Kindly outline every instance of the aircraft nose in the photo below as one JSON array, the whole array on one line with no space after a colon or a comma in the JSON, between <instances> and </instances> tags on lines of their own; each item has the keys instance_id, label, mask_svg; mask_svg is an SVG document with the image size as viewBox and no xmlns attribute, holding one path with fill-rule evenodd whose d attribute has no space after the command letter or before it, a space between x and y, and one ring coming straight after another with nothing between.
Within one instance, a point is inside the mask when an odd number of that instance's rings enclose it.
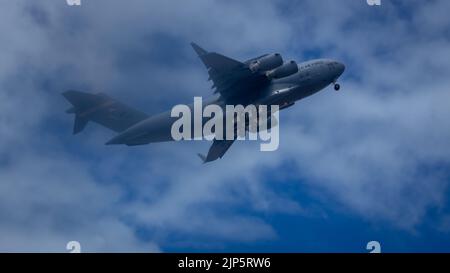
<instances>
[{"instance_id":1,"label":"aircraft nose","mask_svg":"<svg viewBox=\"0 0 450 273\"><path fill-rule=\"evenodd\" d=\"M337 62L337 70L338 76L342 75L345 70L345 68L346 68L344 64L340 62Z\"/></svg>"}]
</instances>

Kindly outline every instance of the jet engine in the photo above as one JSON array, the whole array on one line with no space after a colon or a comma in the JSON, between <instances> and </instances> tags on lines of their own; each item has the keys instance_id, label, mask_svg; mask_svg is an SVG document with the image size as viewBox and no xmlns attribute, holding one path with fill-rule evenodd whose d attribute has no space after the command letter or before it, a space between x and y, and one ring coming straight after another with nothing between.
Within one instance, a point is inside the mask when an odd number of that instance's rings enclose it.
<instances>
[{"instance_id":1,"label":"jet engine","mask_svg":"<svg viewBox=\"0 0 450 273\"><path fill-rule=\"evenodd\" d=\"M269 79L277 79L289 76L298 72L298 67L296 62L295 61L292 61L285 63L279 67L267 72L266 75Z\"/></svg>"},{"instance_id":2,"label":"jet engine","mask_svg":"<svg viewBox=\"0 0 450 273\"><path fill-rule=\"evenodd\" d=\"M250 69L253 71L266 71L274 69L282 65L283 64L283 60L280 54L276 53L274 54L269 54L260 58L256 60L250 64Z\"/></svg>"}]
</instances>

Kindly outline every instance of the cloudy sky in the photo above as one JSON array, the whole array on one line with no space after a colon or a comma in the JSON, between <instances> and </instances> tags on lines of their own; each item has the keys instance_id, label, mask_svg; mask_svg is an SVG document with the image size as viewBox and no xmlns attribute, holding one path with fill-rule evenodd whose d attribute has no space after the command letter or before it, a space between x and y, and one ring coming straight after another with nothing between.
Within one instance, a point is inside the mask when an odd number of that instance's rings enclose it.
<instances>
[{"instance_id":1,"label":"cloudy sky","mask_svg":"<svg viewBox=\"0 0 450 273\"><path fill-rule=\"evenodd\" d=\"M384 251L450 251L450 77L450 2L445 0L382 0L382 7L369 7L364 0L246 1L143 1L82 0L81 7L69 7L64 0L0 0L0 251L47 251L64 252L67 241L79 240L83 251L177 251L366 252L367 241L378 240ZM260 152L257 142L237 142L220 161L202 165L195 153L208 151L209 142L165 143L134 147L104 146L114 133L92 123L80 135L72 136L73 118L63 112L70 106L59 93L69 89L106 93L149 114L155 114L179 103L191 103L193 96L209 96L211 92L205 69L188 44L193 40L206 48L242 60L266 53L279 52L287 59L302 61L320 57L341 60L348 67L341 80L342 92L334 92L330 87L280 113L280 148L275 152Z\"/></svg>"}]
</instances>

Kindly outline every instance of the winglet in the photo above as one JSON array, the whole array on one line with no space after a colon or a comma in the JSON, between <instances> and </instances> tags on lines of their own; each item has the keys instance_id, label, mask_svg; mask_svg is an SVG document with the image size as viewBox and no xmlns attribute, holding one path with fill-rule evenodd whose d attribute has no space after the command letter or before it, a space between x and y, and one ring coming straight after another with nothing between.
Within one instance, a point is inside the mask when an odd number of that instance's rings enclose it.
<instances>
[{"instance_id":1,"label":"winglet","mask_svg":"<svg viewBox=\"0 0 450 273\"><path fill-rule=\"evenodd\" d=\"M83 130L86 126L89 120L85 118L81 117L77 114L75 116L75 120L73 129L73 133L74 135L77 134Z\"/></svg>"},{"instance_id":2,"label":"winglet","mask_svg":"<svg viewBox=\"0 0 450 273\"><path fill-rule=\"evenodd\" d=\"M206 157L202 154L199 153L197 154L204 164L205 162L206 164Z\"/></svg>"},{"instance_id":3,"label":"winglet","mask_svg":"<svg viewBox=\"0 0 450 273\"><path fill-rule=\"evenodd\" d=\"M200 56L204 55L208 53L205 49L201 48L200 46L193 42L191 42L191 45L196 53Z\"/></svg>"}]
</instances>

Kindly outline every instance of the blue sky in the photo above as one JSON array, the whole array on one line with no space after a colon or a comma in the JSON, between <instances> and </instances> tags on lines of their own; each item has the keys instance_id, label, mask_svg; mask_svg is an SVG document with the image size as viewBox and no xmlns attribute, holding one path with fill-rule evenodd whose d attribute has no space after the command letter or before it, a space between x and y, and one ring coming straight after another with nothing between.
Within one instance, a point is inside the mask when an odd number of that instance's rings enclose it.
<instances>
[{"instance_id":1,"label":"blue sky","mask_svg":"<svg viewBox=\"0 0 450 273\"><path fill-rule=\"evenodd\" d=\"M68 7L64 1L3 1L0 13L0 47L2 54L0 68L0 251L47 251L64 252L67 241L79 240L84 251L305 252L366 252L367 241L378 240L384 252L450 252L450 205L449 201L450 125L450 79L450 19L446 13L450 6L449 1L382 1L381 7L370 7L363 0L269 1L82 1L81 7ZM71 136L73 118L63 112L70 106L59 93L68 89L106 93L149 114L155 114L179 103L191 103L193 96L209 96L211 92L205 69L188 44L193 40L206 48L242 60L276 51L299 62L321 57L339 59L348 66L341 80L342 92L334 92L331 87L280 113L280 149L275 152L260 152L258 143L237 142L221 161L203 166L195 153L208 151L209 142L164 143L137 147L104 146L114 133L91 123L81 135Z\"/></svg>"}]
</instances>

